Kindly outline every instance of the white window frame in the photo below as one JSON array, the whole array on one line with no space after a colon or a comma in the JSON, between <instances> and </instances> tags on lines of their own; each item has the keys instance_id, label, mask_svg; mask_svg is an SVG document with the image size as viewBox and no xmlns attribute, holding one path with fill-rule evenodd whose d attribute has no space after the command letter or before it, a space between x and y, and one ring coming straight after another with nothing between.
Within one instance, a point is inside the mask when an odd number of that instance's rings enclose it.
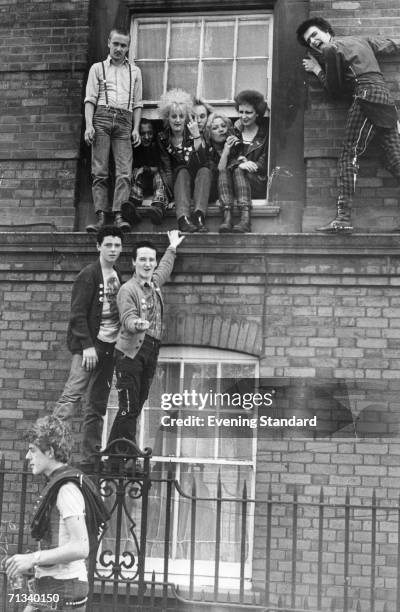
<instances>
[{"instance_id":1,"label":"white window frame","mask_svg":"<svg viewBox=\"0 0 400 612\"><path fill-rule=\"evenodd\" d=\"M165 22L167 26L166 47L164 60L163 91L166 92L169 62L194 61L193 58L168 59L171 23L180 21L199 20L201 25L200 42L200 51L198 60L198 72L196 96L201 96L203 67L205 61L232 60L233 62L230 98L215 100L206 100L221 111L232 116L238 116L233 103L236 80L236 69L238 60L267 59L267 77L269 86L267 96L269 107L271 106L272 62L273 36L273 11L237 11L231 12L223 11L216 13L178 13L171 16L157 15L133 17L131 24L131 38L132 42L129 55L131 61L135 60L137 53L137 32L139 23ZM202 56L202 49L204 37L205 21L218 21L225 18L234 20L235 33L233 57L208 57L204 60ZM269 23L269 35L268 56L250 57L237 57L238 31L240 20L247 21L253 21L258 18L266 19ZM150 119L159 118L156 107L158 100L145 100L144 115ZM141 62L152 61L160 61L162 58L148 58L144 60L140 59Z\"/></svg>"},{"instance_id":2,"label":"white window frame","mask_svg":"<svg viewBox=\"0 0 400 612\"><path fill-rule=\"evenodd\" d=\"M217 364L217 374L220 378L222 363L249 365L254 365L255 380L259 379L259 362L257 358L244 354L232 351L218 349L176 346L161 346L157 363L177 363L181 364L180 384L183 384L183 369L185 362L192 364ZM251 452L251 459L228 459L218 458L218 439L215 440L213 457L207 457L153 456L150 462L169 464L175 464L176 478L179 482L182 464L211 464L239 466L250 466L252 478L248 491L249 498L255 499L257 436L257 429L253 429L253 434ZM169 562L169 580L185 588L189 585L188 560L174 557L177 545L179 494L173 487L173 498L172 502L175 506L172 529L172 552ZM208 589L214 586L214 558L208 561L202 560L196 560L195 567L195 589ZM245 589L252 589L252 566L254 542L254 504L248 503L248 553L245 565ZM233 589L238 588L240 577L240 562L226 562L220 561L220 589ZM162 578L163 574L163 558L153 557L146 557L145 566L146 578L151 579L152 572ZM148 441L144 439L145 432L144 421L149 408L146 402L141 415L138 442L139 447L143 448L148 445ZM108 407L103 430L103 448L107 439L108 420L113 419L118 408L112 405ZM177 447L179 451L179 437Z\"/></svg>"}]
</instances>

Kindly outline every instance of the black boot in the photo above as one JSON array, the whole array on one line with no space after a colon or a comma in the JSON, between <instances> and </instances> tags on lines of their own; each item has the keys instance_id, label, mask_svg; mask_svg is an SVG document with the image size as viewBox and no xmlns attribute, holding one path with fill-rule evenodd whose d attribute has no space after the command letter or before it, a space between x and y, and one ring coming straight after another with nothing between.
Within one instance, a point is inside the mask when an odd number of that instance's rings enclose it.
<instances>
[{"instance_id":1,"label":"black boot","mask_svg":"<svg viewBox=\"0 0 400 612\"><path fill-rule=\"evenodd\" d=\"M353 227L351 224L351 213L350 202L339 199L337 205L337 213L334 219L325 225L315 229L315 231L326 233L350 233L353 231Z\"/></svg>"},{"instance_id":2,"label":"black boot","mask_svg":"<svg viewBox=\"0 0 400 612\"><path fill-rule=\"evenodd\" d=\"M241 209L241 217L239 223L233 226L233 232L236 233L246 233L251 231L250 212L249 207L244 205Z\"/></svg>"},{"instance_id":3,"label":"black boot","mask_svg":"<svg viewBox=\"0 0 400 612\"><path fill-rule=\"evenodd\" d=\"M204 233L208 232L208 229L205 224L205 218L204 213L200 210L195 210L193 213L191 218L192 222L196 227L198 232L200 233Z\"/></svg>"},{"instance_id":4,"label":"black boot","mask_svg":"<svg viewBox=\"0 0 400 612\"><path fill-rule=\"evenodd\" d=\"M160 225L162 223L164 216L164 211L162 205L158 202L154 202L156 203L152 203L151 207L147 208L145 213L151 221L152 223L156 225Z\"/></svg>"},{"instance_id":5,"label":"black boot","mask_svg":"<svg viewBox=\"0 0 400 612\"><path fill-rule=\"evenodd\" d=\"M223 221L219 228L219 233L230 233L233 231L232 218L232 209L229 207L227 207L222 209L223 217Z\"/></svg>"},{"instance_id":6,"label":"black boot","mask_svg":"<svg viewBox=\"0 0 400 612\"><path fill-rule=\"evenodd\" d=\"M139 223L142 221L142 217L137 208L141 206L141 201L130 199L121 205L121 215L130 225L134 225Z\"/></svg>"},{"instance_id":7,"label":"black boot","mask_svg":"<svg viewBox=\"0 0 400 612\"><path fill-rule=\"evenodd\" d=\"M178 227L181 232L186 233L193 233L197 231L197 228L190 220L185 214L178 219Z\"/></svg>"},{"instance_id":8,"label":"black boot","mask_svg":"<svg viewBox=\"0 0 400 612\"><path fill-rule=\"evenodd\" d=\"M122 216L121 212L116 212L114 216L114 226L118 227L120 229L124 232L128 232L131 230L131 226Z\"/></svg>"},{"instance_id":9,"label":"black boot","mask_svg":"<svg viewBox=\"0 0 400 612\"><path fill-rule=\"evenodd\" d=\"M104 212L100 210L96 212L97 220L95 223L87 225L86 230L89 233L97 233L105 224L106 226L106 217L105 212Z\"/></svg>"}]
</instances>

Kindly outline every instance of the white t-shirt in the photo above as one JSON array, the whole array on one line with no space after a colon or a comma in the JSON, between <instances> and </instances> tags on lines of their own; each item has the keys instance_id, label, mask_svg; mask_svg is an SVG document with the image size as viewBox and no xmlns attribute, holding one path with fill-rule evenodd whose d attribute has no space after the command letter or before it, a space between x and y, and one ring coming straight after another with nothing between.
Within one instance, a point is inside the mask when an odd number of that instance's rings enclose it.
<instances>
[{"instance_id":1,"label":"white t-shirt","mask_svg":"<svg viewBox=\"0 0 400 612\"><path fill-rule=\"evenodd\" d=\"M58 535L58 546L68 543L70 539L66 526L65 521L68 517L74 516L85 522L85 504L83 496L77 485L72 482L68 482L60 487L57 497L56 506L59 514ZM36 566L35 577L51 576L57 579L66 579L77 578L82 581L87 581L87 571L84 558L66 563L61 563L49 566Z\"/></svg>"},{"instance_id":2,"label":"white t-shirt","mask_svg":"<svg viewBox=\"0 0 400 612\"><path fill-rule=\"evenodd\" d=\"M118 276L114 270L111 270L106 276L103 270L103 294L102 311L100 327L97 338L104 342L113 343L116 341L120 325L119 316L116 299L120 286Z\"/></svg>"}]
</instances>

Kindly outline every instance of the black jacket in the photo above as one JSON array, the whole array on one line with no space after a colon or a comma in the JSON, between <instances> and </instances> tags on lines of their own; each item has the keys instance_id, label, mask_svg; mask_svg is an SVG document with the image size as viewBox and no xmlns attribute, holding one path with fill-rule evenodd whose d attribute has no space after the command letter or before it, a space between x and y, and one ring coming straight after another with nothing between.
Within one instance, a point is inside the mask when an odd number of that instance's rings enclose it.
<instances>
[{"instance_id":1,"label":"black jacket","mask_svg":"<svg viewBox=\"0 0 400 612\"><path fill-rule=\"evenodd\" d=\"M104 282L100 262L98 259L96 263L90 264L81 270L74 283L72 290L70 319L67 332L67 345L69 350L73 353L82 353L84 349L94 346L100 327L104 294ZM122 281L119 272L115 269L121 284Z\"/></svg>"}]
</instances>

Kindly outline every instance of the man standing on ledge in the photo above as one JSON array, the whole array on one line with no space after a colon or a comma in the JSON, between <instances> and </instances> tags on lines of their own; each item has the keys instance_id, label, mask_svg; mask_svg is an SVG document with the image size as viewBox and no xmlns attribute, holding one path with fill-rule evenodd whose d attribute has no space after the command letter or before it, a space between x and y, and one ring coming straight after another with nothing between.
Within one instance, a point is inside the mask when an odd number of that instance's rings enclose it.
<instances>
[{"instance_id":1,"label":"man standing on ledge","mask_svg":"<svg viewBox=\"0 0 400 612\"><path fill-rule=\"evenodd\" d=\"M86 128L84 137L87 144L92 146L92 173L93 181L92 190L97 222L86 227L87 232L97 232L105 223L105 213L109 211L108 195L109 177L109 156L112 149L115 163L115 185L112 208L114 215L114 224L124 231L130 231L130 224L121 216L121 204L129 199L132 170L132 147L140 144L139 126L141 117L142 101L142 79L140 69L128 61L127 57L130 41L129 33L114 28L110 33L108 43L110 53L106 60L93 64L90 69L86 88L85 111Z\"/></svg>"},{"instance_id":2,"label":"man standing on ledge","mask_svg":"<svg viewBox=\"0 0 400 612\"><path fill-rule=\"evenodd\" d=\"M335 37L331 24L323 18L313 18L303 22L297 29L297 38L300 43L314 51L303 62L304 70L315 74L331 96L338 97L347 93L352 95L352 101L347 117L343 146L339 162L337 212L336 217L329 223L315 231L331 233L352 231L351 218L351 206L358 170L358 157L363 153L374 136L383 151L385 166L400 183L400 138L397 127L397 113L395 105L386 85L376 56L386 56L400 52L400 42L391 39L373 38L360 38L355 36Z\"/></svg>"},{"instance_id":3,"label":"man standing on ledge","mask_svg":"<svg viewBox=\"0 0 400 612\"><path fill-rule=\"evenodd\" d=\"M67 334L67 345L72 354L70 373L62 393L54 409L54 415L69 422L73 418L77 404L85 396L86 401L84 416L82 449L83 461L80 468L89 472L94 469L96 453L100 450L103 426L103 418L106 413L114 369L114 348L120 326L116 298L121 285L121 276L115 265L121 252L123 235L121 229L113 226L105 226L97 233L97 248L99 255L97 261L84 267L78 275L72 289L70 319Z\"/></svg>"},{"instance_id":4,"label":"man standing on ledge","mask_svg":"<svg viewBox=\"0 0 400 612\"><path fill-rule=\"evenodd\" d=\"M157 268L157 252L154 244L148 241L139 242L133 250L133 260L134 273L131 279L122 286L117 295L117 302L121 325L116 344L116 372L118 396L118 412L111 430L108 443L119 438L125 438L136 443L136 423L149 393L150 386L155 373L162 332L163 310L163 301L160 289L169 279L173 269L177 248L184 238L177 230L168 231L169 245Z\"/></svg>"}]
</instances>

